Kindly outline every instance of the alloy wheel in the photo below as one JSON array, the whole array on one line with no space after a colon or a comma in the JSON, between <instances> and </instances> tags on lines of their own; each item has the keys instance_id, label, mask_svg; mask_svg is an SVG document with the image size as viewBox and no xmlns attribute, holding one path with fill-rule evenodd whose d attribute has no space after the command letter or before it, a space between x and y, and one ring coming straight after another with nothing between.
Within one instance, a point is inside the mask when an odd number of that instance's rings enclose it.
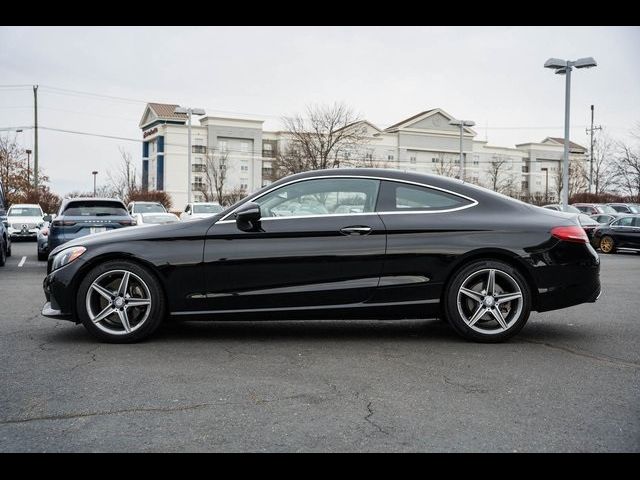
<instances>
[{"instance_id":1,"label":"alloy wheel","mask_svg":"<svg viewBox=\"0 0 640 480\"><path fill-rule=\"evenodd\" d=\"M493 268L487 268L471 273L462 283L457 294L457 306L459 314L468 327L482 334L500 334L510 329L519 319L523 309L523 293L517 281L509 274L501 270Z\"/></svg>"},{"instance_id":2,"label":"alloy wheel","mask_svg":"<svg viewBox=\"0 0 640 480\"><path fill-rule=\"evenodd\" d=\"M601 239L600 244L600 248L603 253L608 253L612 252L614 246L613 239L607 236L606 236Z\"/></svg>"},{"instance_id":3,"label":"alloy wheel","mask_svg":"<svg viewBox=\"0 0 640 480\"><path fill-rule=\"evenodd\" d=\"M101 330L112 335L127 335L137 330L148 320L152 305L150 290L148 286L138 275L126 270L112 270L99 275L91 284L86 295L86 309L90 320Z\"/></svg>"}]
</instances>

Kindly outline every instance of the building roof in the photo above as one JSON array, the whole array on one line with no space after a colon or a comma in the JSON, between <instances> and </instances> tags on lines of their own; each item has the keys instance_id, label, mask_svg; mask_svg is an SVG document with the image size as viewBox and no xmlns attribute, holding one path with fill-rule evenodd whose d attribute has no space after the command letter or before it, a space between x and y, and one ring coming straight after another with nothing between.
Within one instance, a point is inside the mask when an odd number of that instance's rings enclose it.
<instances>
[{"instance_id":1,"label":"building roof","mask_svg":"<svg viewBox=\"0 0 640 480\"><path fill-rule=\"evenodd\" d=\"M167 104L150 102L146 106L139 125L141 128L157 120L186 122L188 117L186 113L175 113L175 109L180 106L176 104Z\"/></svg>"},{"instance_id":2,"label":"building roof","mask_svg":"<svg viewBox=\"0 0 640 480\"><path fill-rule=\"evenodd\" d=\"M555 143L560 145L564 145L565 139L560 137L547 137L540 143ZM577 151L586 152L587 150L586 148L574 142L570 141L569 142L570 150L573 151Z\"/></svg>"},{"instance_id":3,"label":"building roof","mask_svg":"<svg viewBox=\"0 0 640 480\"><path fill-rule=\"evenodd\" d=\"M431 110L426 110L419 113L403 120L397 123L386 128L385 130L390 130L401 125L417 118L424 115L434 111L435 109L429 109Z\"/></svg>"},{"instance_id":4,"label":"building roof","mask_svg":"<svg viewBox=\"0 0 640 480\"><path fill-rule=\"evenodd\" d=\"M170 119L187 120L187 113L175 113L175 109L180 105L173 104L149 103L148 105L159 118L166 119Z\"/></svg>"}]
</instances>

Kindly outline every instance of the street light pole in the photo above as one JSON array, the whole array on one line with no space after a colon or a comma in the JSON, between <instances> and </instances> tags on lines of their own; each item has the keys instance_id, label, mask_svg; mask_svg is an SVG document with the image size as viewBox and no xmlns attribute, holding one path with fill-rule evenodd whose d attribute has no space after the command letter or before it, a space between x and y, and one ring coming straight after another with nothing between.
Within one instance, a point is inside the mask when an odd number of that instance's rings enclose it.
<instances>
[{"instance_id":1,"label":"street light pole","mask_svg":"<svg viewBox=\"0 0 640 480\"><path fill-rule=\"evenodd\" d=\"M30 187L30 155L32 152L32 150L28 149L26 149L25 152L27 155L27 183Z\"/></svg>"},{"instance_id":2,"label":"street light pole","mask_svg":"<svg viewBox=\"0 0 640 480\"><path fill-rule=\"evenodd\" d=\"M475 126L475 122L468 120L452 120L448 123L453 126L459 126L460 130L459 145L459 159L460 169L459 167L460 174L460 178L464 181L466 177L466 166L464 160L463 143L463 139L464 127L471 127Z\"/></svg>"},{"instance_id":3,"label":"street light pole","mask_svg":"<svg viewBox=\"0 0 640 480\"><path fill-rule=\"evenodd\" d=\"M590 163L589 186L589 193L592 193L593 179L593 172L594 150L594 130L601 130L602 126L594 127L594 105L591 105L591 125L589 129L586 129L586 133L590 133Z\"/></svg>"},{"instance_id":4,"label":"street light pole","mask_svg":"<svg viewBox=\"0 0 640 480\"><path fill-rule=\"evenodd\" d=\"M195 108L177 107L174 111L174 113L182 113L187 114L188 136L188 175L187 198L187 203L192 203L192 157L191 159L192 151L192 139L191 134L192 118L192 114L199 115L205 115L204 109Z\"/></svg>"},{"instance_id":5,"label":"street light pole","mask_svg":"<svg viewBox=\"0 0 640 480\"><path fill-rule=\"evenodd\" d=\"M545 171L545 203L548 203L548 167L542 167L541 170L544 171Z\"/></svg>"},{"instance_id":6,"label":"street light pole","mask_svg":"<svg viewBox=\"0 0 640 480\"><path fill-rule=\"evenodd\" d=\"M556 74L562 74L566 75L565 82L565 115L563 165L562 207L565 212L568 205L569 166L570 118L570 100L571 74L573 67L578 68L589 68L597 66L596 61L591 57L585 57L575 61L550 58L545 62L544 67L554 69Z\"/></svg>"},{"instance_id":7,"label":"street light pole","mask_svg":"<svg viewBox=\"0 0 640 480\"><path fill-rule=\"evenodd\" d=\"M99 171L92 171L93 179L93 194L95 198L96 196L96 191L97 193L96 186L96 179L98 172Z\"/></svg>"},{"instance_id":8,"label":"street light pole","mask_svg":"<svg viewBox=\"0 0 640 480\"><path fill-rule=\"evenodd\" d=\"M38 85L33 85L34 99L34 184L37 195L38 185L38 118L37 95Z\"/></svg>"}]
</instances>

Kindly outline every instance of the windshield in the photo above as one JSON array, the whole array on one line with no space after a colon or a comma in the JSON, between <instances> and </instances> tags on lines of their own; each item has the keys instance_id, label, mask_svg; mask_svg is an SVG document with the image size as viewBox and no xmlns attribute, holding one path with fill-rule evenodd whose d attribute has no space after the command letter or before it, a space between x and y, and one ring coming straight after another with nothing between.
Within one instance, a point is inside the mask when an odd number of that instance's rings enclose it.
<instances>
[{"instance_id":1,"label":"windshield","mask_svg":"<svg viewBox=\"0 0 640 480\"><path fill-rule=\"evenodd\" d=\"M636 214L640 213L640 207L639 207L635 205L628 205L628 209L629 208L631 212Z\"/></svg>"},{"instance_id":2,"label":"windshield","mask_svg":"<svg viewBox=\"0 0 640 480\"><path fill-rule=\"evenodd\" d=\"M578 217L579 221L582 226L596 225L600 225L597 221L590 217L584 214L579 214Z\"/></svg>"},{"instance_id":3,"label":"windshield","mask_svg":"<svg viewBox=\"0 0 640 480\"><path fill-rule=\"evenodd\" d=\"M100 201L76 201L68 204L63 213L65 216L128 216L128 213L124 207L120 202Z\"/></svg>"},{"instance_id":4,"label":"windshield","mask_svg":"<svg viewBox=\"0 0 640 480\"><path fill-rule=\"evenodd\" d=\"M8 216L25 217L42 217L43 215L42 211L36 207L11 207L8 212Z\"/></svg>"},{"instance_id":5,"label":"windshield","mask_svg":"<svg viewBox=\"0 0 640 480\"><path fill-rule=\"evenodd\" d=\"M218 213L223 211L222 207L219 205L207 204L205 205L194 205L193 208L193 212L196 213L214 213L212 214Z\"/></svg>"},{"instance_id":6,"label":"windshield","mask_svg":"<svg viewBox=\"0 0 640 480\"><path fill-rule=\"evenodd\" d=\"M165 213L166 211L163 205L158 203L159 204L134 204L133 209L133 213Z\"/></svg>"},{"instance_id":7,"label":"windshield","mask_svg":"<svg viewBox=\"0 0 640 480\"><path fill-rule=\"evenodd\" d=\"M614 208L608 205L603 205L599 207L602 209L603 213L615 214L618 213Z\"/></svg>"},{"instance_id":8,"label":"windshield","mask_svg":"<svg viewBox=\"0 0 640 480\"><path fill-rule=\"evenodd\" d=\"M145 215L143 218L143 223L153 224L157 224L174 223L180 220L174 215Z\"/></svg>"}]
</instances>

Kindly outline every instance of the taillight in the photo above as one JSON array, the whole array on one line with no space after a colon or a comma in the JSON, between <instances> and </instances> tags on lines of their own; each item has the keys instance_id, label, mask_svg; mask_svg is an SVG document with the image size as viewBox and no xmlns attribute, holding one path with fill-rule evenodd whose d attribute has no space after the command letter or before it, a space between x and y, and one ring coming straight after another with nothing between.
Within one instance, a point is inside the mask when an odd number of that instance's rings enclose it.
<instances>
[{"instance_id":1,"label":"taillight","mask_svg":"<svg viewBox=\"0 0 640 480\"><path fill-rule=\"evenodd\" d=\"M588 243L588 238L583 228L578 226L559 226L551 229L551 234L556 238L563 241L578 243Z\"/></svg>"},{"instance_id":2,"label":"taillight","mask_svg":"<svg viewBox=\"0 0 640 480\"><path fill-rule=\"evenodd\" d=\"M49 229L47 228L42 228L40 231L43 236L47 236L49 232Z\"/></svg>"},{"instance_id":3,"label":"taillight","mask_svg":"<svg viewBox=\"0 0 640 480\"><path fill-rule=\"evenodd\" d=\"M76 222L75 221L65 220L54 220L52 224L54 226L59 226L57 227L64 226L72 226L76 224Z\"/></svg>"}]
</instances>

